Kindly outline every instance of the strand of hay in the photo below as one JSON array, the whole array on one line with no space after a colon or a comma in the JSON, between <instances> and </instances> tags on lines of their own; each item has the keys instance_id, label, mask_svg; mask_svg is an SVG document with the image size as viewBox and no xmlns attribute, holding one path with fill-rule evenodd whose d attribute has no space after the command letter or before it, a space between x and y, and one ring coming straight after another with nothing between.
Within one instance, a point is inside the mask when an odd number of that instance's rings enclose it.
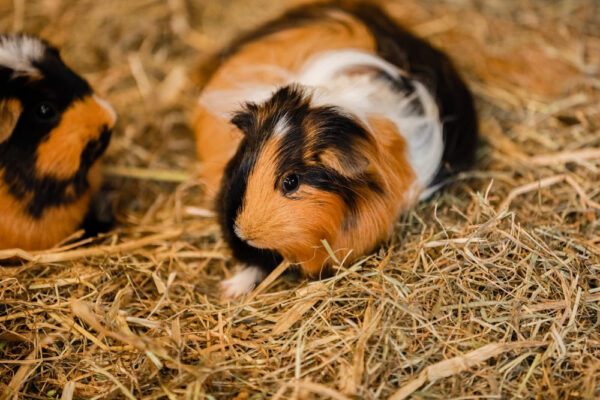
<instances>
[{"instance_id":1,"label":"strand of hay","mask_svg":"<svg viewBox=\"0 0 600 400\"><path fill-rule=\"evenodd\" d=\"M560 182L566 182L573 187L580 197L584 207L588 205L600 211L600 204L590 199L585 193L579 184L571 177L569 175L561 174L553 177L545 178L535 182L521 186L512 190L507 197L498 208L498 213L507 210L512 201L517 197L523 194L539 189L548 187Z\"/></svg>"},{"instance_id":2,"label":"strand of hay","mask_svg":"<svg viewBox=\"0 0 600 400\"><path fill-rule=\"evenodd\" d=\"M290 264L288 262L284 261L277 266L244 300L243 303L248 304L250 303L269 286L288 268Z\"/></svg>"},{"instance_id":3,"label":"strand of hay","mask_svg":"<svg viewBox=\"0 0 600 400\"><path fill-rule=\"evenodd\" d=\"M391 396L390 395L389 400L403 400L409 396L424 384L429 381L434 381L454 375L476 366L488 359L513 350L544 346L549 343L543 342L534 342L522 341L524 342L502 343L494 343L486 345L469 353L436 363L427 367L420 373L418 377L406 384Z\"/></svg>"},{"instance_id":4,"label":"strand of hay","mask_svg":"<svg viewBox=\"0 0 600 400\"><path fill-rule=\"evenodd\" d=\"M530 157L529 162L535 165L542 166L554 165L562 163L575 162L579 162L585 160L600 160L600 149L596 148L592 148L588 149L584 149L575 151L568 151L550 154L542 154Z\"/></svg>"},{"instance_id":5,"label":"strand of hay","mask_svg":"<svg viewBox=\"0 0 600 400\"><path fill-rule=\"evenodd\" d=\"M105 174L117 177L121 177L132 178L142 180L152 180L156 181L180 183L190 180L192 176L191 174L181 171L163 170L147 169L143 168L118 166L114 165L110 166L103 166L103 171Z\"/></svg>"},{"instance_id":6,"label":"strand of hay","mask_svg":"<svg viewBox=\"0 0 600 400\"><path fill-rule=\"evenodd\" d=\"M276 322L271 331L272 334L276 336L285 332L289 329L307 312L320 300L325 296L327 287L325 283L321 282L316 283L308 286L297 291L296 296L300 301L295 304L291 309L287 311L283 317Z\"/></svg>"},{"instance_id":7,"label":"strand of hay","mask_svg":"<svg viewBox=\"0 0 600 400\"><path fill-rule=\"evenodd\" d=\"M181 235L182 230L174 230L169 232L153 235L137 240L129 241L118 245L110 246L99 246L56 253L46 252L29 252L19 249L0 250L0 260L11 259L16 257L28 261L38 263L49 263L69 261L87 257L95 257L110 254L116 254L155 244L158 245L163 241L175 238Z\"/></svg>"},{"instance_id":8,"label":"strand of hay","mask_svg":"<svg viewBox=\"0 0 600 400\"><path fill-rule=\"evenodd\" d=\"M35 369L44 361L40 359L36 359L36 357L39 352L41 347L48 345L56 340L55 334L38 339L34 348L25 358L26 362L21 365L10 381L6 391L0 395L0 400L8 400L14 397L17 398L17 393L29 376L34 373Z\"/></svg>"},{"instance_id":9,"label":"strand of hay","mask_svg":"<svg viewBox=\"0 0 600 400\"><path fill-rule=\"evenodd\" d=\"M75 382L71 381L70 381L64 386L63 391L60 400L72 400L75 389Z\"/></svg>"},{"instance_id":10,"label":"strand of hay","mask_svg":"<svg viewBox=\"0 0 600 400\"><path fill-rule=\"evenodd\" d=\"M326 396L336 400L351 400L351 399L335 390L328 387L326 385L315 383L308 381L303 381L293 380L293 381L285 383L275 394L271 400L279 400L291 388L293 388L296 395L292 397L297 398L299 392L301 391L303 396L307 398L310 393Z\"/></svg>"},{"instance_id":11,"label":"strand of hay","mask_svg":"<svg viewBox=\"0 0 600 400\"><path fill-rule=\"evenodd\" d=\"M159 370L164 364L159 360L162 359L171 362L179 368L193 375L198 376L202 374L202 370L183 363L176 359L172 358L164 348L158 344L130 332L118 331L105 326L101 323L99 318L94 314L86 304L73 298L70 302L71 308L74 314L83 320L92 327L101 335L110 337L127 344L140 351L149 357ZM109 321L104 321L107 325Z\"/></svg>"}]
</instances>

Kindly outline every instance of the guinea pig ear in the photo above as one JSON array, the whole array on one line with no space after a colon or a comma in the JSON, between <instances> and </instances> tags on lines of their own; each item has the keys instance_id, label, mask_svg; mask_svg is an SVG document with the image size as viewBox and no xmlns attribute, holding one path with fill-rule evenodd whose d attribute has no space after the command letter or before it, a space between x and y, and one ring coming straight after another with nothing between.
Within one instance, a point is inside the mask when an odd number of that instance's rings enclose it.
<instances>
[{"instance_id":1,"label":"guinea pig ear","mask_svg":"<svg viewBox=\"0 0 600 400\"><path fill-rule=\"evenodd\" d=\"M343 176L350 178L355 177L365 172L369 165L369 160L357 151L344 151L340 149L328 149L320 153L319 158L320 162L325 166L335 171Z\"/></svg>"},{"instance_id":2,"label":"guinea pig ear","mask_svg":"<svg viewBox=\"0 0 600 400\"><path fill-rule=\"evenodd\" d=\"M19 100L12 98L7 99L0 99L0 144L6 141L12 134L16 126L20 116L22 112L22 106Z\"/></svg>"},{"instance_id":3,"label":"guinea pig ear","mask_svg":"<svg viewBox=\"0 0 600 400\"><path fill-rule=\"evenodd\" d=\"M235 113L231 121L232 125L233 124L239 129L246 135L252 130L252 128L256 123L256 114L258 111L258 106L253 103L246 103L241 111Z\"/></svg>"}]
</instances>

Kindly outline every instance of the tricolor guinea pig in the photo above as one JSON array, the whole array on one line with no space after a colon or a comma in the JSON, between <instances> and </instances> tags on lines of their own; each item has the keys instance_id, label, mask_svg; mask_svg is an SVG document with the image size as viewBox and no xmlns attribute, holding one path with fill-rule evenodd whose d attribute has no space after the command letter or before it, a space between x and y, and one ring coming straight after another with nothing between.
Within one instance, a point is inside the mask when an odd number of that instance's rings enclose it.
<instances>
[{"instance_id":1,"label":"tricolor guinea pig","mask_svg":"<svg viewBox=\"0 0 600 400\"><path fill-rule=\"evenodd\" d=\"M237 40L219 56L199 100L195 120L198 153L203 164L203 177L209 193L215 197L222 231L236 258L246 264L244 270L223 283L224 294L229 297L247 292L283 259L300 266L305 275L317 277L332 261L322 241L327 242L338 258L350 261L372 250L389 235L398 216L421 199L425 199L445 183L450 174L467 168L473 162L477 133L477 123L472 96L446 55L399 26L378 7L364 3L335 2L301 6Z\"/></svg>"},{"instance_id":2,"label":"tricolor guinea pig","mask_svg":"<svg viewBox=\"0 0 600 400\"><path fill-rule=\"evenodd\" d=\"M88 83L64 64L55 48L38 38L22 34L0 35L0 248L18 248L33 250L48 248L69 236L81 226L88 213L92 197L98 189L101 179L98 160L108 145L115 119L115 112L105 101L96 96Z\"/></svg>"}]
</instances>

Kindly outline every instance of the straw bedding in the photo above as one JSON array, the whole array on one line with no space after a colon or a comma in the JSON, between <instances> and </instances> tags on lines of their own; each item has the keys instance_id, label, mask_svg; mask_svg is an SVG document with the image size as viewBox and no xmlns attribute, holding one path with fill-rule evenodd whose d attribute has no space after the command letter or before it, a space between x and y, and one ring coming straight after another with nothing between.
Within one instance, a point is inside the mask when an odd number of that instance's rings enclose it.
<instances>
[{"instance_id":1,"label":"straw bedding","mask_svg":"<svg viewBox=\"0 0 600 400\"><path fill-rule=\"evenodd\" d=\"M237 33L281 12L289 3L264 0L187 1L121 0L4 0L0 2L0 31L23 30L40 34L63 48L63 57L111 101L121 116L105 164L119 225L111 232L95 240L71 243L42 253L0 252L0 351L0 399L351 399L408 398L423 399L600 398L600 34L600 6L593 0L536 1L408 0L385 2L390 14L452 55L476 95L481 118L482 140L475 169L456 178L452 186L399 220L393 237L378 250L352 266L340 261L335 277L312 283L280 269L244 301L220 301L217 282L233 273L234 263L203 200L188 122L202 77L200 62ZM5 259L16 255L22 260L11 265Z\"/></svg>"}]
</instances>

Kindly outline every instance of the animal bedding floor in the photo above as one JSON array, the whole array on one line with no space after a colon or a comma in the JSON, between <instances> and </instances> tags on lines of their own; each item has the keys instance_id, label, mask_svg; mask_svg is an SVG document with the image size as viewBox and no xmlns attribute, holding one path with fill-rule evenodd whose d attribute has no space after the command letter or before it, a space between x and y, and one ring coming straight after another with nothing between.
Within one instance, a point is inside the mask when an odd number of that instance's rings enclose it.
<instances>
[{"instance_id":1,"label":"animal bedding floor","mask_svg":"<svg viewBox=\"0 0 600 400\"><path fill-rule=\"evenodd\" d=\"M0 399L385 399L419 399L600 398L600 7L595 0L532 1L434 0L389 0L385 6L396 18L452 55L476 95L481 118L482 139L475 170L458 177L451 187L399 220L392 239L356 265L339 265L335 277L314 283L285 273L243 301L221 301L217 283L232 274L234 266L212 215L204 209L201 184L193 178L196 167L191 134L187 124L202 78L199 62L238 33L275 15L290 4L265 0L127 0L1 0L0 30L36 32L63 48L63 57L113 103L121 117L106 160L107 181L114 189L118 226L104 237L35 254L22 254L19 263L5 261L15 252L1 251L0 272Z\"/></svg>"}]
</instances>

